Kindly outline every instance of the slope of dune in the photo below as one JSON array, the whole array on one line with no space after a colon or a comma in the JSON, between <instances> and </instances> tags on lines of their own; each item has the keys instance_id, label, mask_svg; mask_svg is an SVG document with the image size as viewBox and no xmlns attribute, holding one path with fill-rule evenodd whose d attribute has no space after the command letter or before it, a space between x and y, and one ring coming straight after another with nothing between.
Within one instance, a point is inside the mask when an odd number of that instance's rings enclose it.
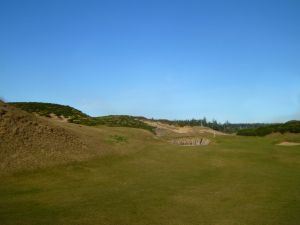
<instances>
[{"instance_id":1,"label":"slope of dune","mask_svg":"<svg viewBox=\"0 0 300 225\"><path fill-rule=\"evenodd\" d=\"M0 102L0 169L1 173L15 171L22 168L36 168L44 165L55 164L60 162L72 160L85 157L85 144L75 133L53 124L48 121L4 103L5 102Z\"/></svg>"},{"instance_id":2,"label":"slope of dune","mask_svg":"<svg viewBox=\"0 0 300 225\"><path fill-rule=\"evenodd\" d=\"M139 151L148 141L153 144L153 133L142 129L115 127L100 126L96 127L87 126L71 123L63 123L57 119L41 117L33 113L27 112L0 101L0 175L31 169L49 167L49 166L90 159L110 154L116 154L121 155L128 154L134 151Z\"/></svg>"}]
</instances>

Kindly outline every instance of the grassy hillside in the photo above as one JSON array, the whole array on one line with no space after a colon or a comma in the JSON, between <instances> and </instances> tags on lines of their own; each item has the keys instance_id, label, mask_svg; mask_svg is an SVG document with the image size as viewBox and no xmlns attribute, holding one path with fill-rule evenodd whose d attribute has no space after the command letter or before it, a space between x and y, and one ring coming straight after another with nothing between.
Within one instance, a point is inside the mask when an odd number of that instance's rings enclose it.
<instances>
[{"instance_id":1,"label":"grassy hillside","mask_svg":"<svg viewBox=\"0 0 300 225\"><path fill-rule=\"evenodd\" d=\"M0 176L3 174L7 174L24 169L31 169L53 165L61 164L72 161L81 160L93 157L103 150L98 145L96 150L90 143L92 139L101 140L95 131L90 126L80 126L75 124L58 122L57 120L48 120L34 115L7 104L0 102ZM81 135L82 130L83 131L87 132L87 128L93 131L88 137L88 139ZM69 129L70 125L77 128L75 129Z\"/></svg>"},{"instance_id":2,"label":"grassy hillside","mask_svg":"<svg viewBox=\"0 0 300 225\"><path fill-rule=\"evenodd\" d=\"M0 218L1 224L9 225L20 224L26 225L77 224L92 225L96 224L117 225L159 225L163 224L178 225L188 224L193 225L298 225L300 220L300 172L300 146L290 147L276 146L277 138L265 137L220 136L216 140L216 144L208 146L188 147L176 146L161 142L153 138L149 133L134 129L99 127L99 133L106 134L107 142L119 151L97 159L26 172L0 178ZM118 142L114 141L116 135L126 137L126 141Z\"/></svg>"},{"instance_id":3,"label":"grassy hillside","mask_svg":"<svg viewBox=\"0 0 300 225\"><path fill-rule=\"evenodd\" d=\"M86 125L94 125L94 122L92 118L86 114L74 108L69 106L50 103L30 102L10 102L12 103L7 103L9 104L26 111L28 112L35 113L39 114L40 116L51 117L51 113L59 117L63 117L67 118L69 122Z\"/></svg>"},{"instance_id":4,"label":"grassy hillside","mask_svg":"<svg viewBox=\"0 0 300 225\"><path fill-rule=\"evenodd\" d=\"M269 135L269 134L278 132L283 134L284 133L300 133L300 121L289 121L289 122L282 124L277 124L265 126L257 128L249 129L245 129L238 131L237 135L248 136L264 136Z\"/></svg>"},{"instance_id":5,"label":"grassy hillside","mask_svg":"<svg viewBox=\"0 0 300 225\"><path fill-rule=\"evenodd\" d=\"M139 128L147 130L153 132L154 128L138 120L134 117L130 116L110 116L96 117L92 117L72 107L63 105L49 103L29 102L13 102L11 103L7 103L28 112L40 114L38 115L42 116L51 117L51 115L55 115L61 117L67 118L69 122L79 124L93 126L100 125L104 125L112 127L126 127Z\"/></svg>"},{"instance_id":6,"label":"grassy hillside","mask_svg":"<svg viewBox=\"0 0 300 225\"><path fill-rule=\"evenodd\" d=\"M136 119L135 117L123 115L119 115L121 116L110 116L96 117L94 118L96 122L97 125L104 125L112 127L126 127L139 128L151 131L152 132L154 132L154 127L146 124L145 123L141 121Z\"/></svg>"}]
</instances>

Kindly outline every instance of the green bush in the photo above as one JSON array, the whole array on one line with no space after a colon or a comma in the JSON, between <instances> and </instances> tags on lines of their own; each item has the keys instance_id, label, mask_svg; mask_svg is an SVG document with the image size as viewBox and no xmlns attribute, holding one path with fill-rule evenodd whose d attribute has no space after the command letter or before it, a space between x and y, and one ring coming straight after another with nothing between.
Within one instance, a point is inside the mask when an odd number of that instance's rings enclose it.
<instances>
[{"instance_id":1,"label":"green bush","mask_svg":"<svg viewBox=\"0 0 300 225\"><path fill-rule=\"evenodd\" d=\"M130 116L122 115L120 116L108 116L98 117L94 118L96 122L97 125L104 125L114 127L126 127L139 128L151 131L153 133L155 128L142 122L134 117Z\"/></svg>"},{"instance_id":2,"label":"green bush","mask_svg":"<svg viewBox=\"0 0 300 225\"><path fill-rule=\"evenodd\" d=\"M291 133L300 133L300 121L289 121L289 122L282 124L275 124L261 127L257 128L249 129L244 129L237 132L238 135L247 136L265 136L269 134L277 132L284 133L290 132Z\"/></svg>"}]
</instances>

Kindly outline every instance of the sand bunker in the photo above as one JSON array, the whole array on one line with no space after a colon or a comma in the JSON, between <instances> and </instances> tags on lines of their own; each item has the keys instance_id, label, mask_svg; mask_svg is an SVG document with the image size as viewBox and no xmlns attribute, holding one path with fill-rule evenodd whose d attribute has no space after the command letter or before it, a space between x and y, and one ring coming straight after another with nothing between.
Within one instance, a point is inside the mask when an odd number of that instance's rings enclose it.
<instances>
[{"instance_id":1,"label":"sand bunker","mask_svg":"<svg viewBox=\"0 0 300 225\"><path fill-rule=\"evenodd\" d=\"M171 143L179 145L188 146L193 146L208 145L210 142L210 140L206 138L198 138L191 137L187 138L177 138L172 140Z\"/></svg>"},{"instance_id":2,"label":"sand bunker","mask_svg":"<svg viewBox=\"0 0 300 225\"><path fill-rule=\"evenodd\" d=\"M299 146L300 144L300 143L294 142L281 142L283 143L279 143L278 145L283 146Z\"/></svg>"}]
</instances>

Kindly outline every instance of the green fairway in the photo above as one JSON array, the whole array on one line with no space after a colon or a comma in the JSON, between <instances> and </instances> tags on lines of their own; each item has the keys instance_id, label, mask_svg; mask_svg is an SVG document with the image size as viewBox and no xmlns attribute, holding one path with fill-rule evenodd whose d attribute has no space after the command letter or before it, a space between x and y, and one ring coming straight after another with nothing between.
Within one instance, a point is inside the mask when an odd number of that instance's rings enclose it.
<instances>
[{"instance_id":1,"label":"green fairway","mask_svg":"<svg viewBox=\"0 0 300 225\"><path fill-rule=\"evenodd\" d=\"M206 146L183 147L169 144L154 138L152 134L143 131L142 135L138 129L114 128L108 132L112 140L106 140L120 150L114 153L92 160L19 173L2 177L0 181L0 224L6 225L15 224L34 224L38 225L59 224L93 225L97 224L118 225L146 225L159 224L186 225L191 224L202 225L300 225L300 146L289 147L276 145L283 137L279 136L269 137L246 137L228 136L218 137L212 145ZM290 136L291 141L299 140L299 136Z\"/></svg>"}]
</instances>

